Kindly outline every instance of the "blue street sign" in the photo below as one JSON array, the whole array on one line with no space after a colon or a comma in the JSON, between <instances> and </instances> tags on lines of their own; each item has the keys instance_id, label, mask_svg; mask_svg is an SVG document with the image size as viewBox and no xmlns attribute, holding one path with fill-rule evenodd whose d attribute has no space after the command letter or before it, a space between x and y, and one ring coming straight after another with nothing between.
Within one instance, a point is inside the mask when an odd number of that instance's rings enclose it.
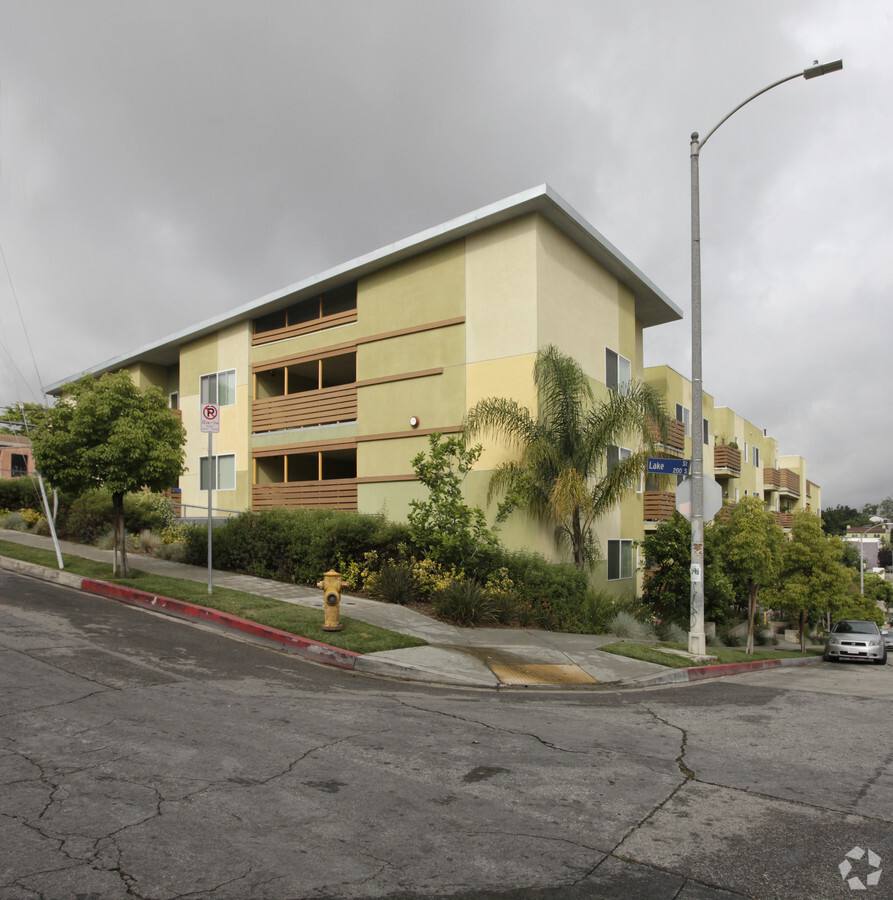
<instances>
[{"instance_id":1,"label":"blue street sign","mask_svg":"<svg viewBox=\"0 0 893 900\"><path fill-rule=\"evenodd\" d=\"M648 458L647 465L647 471L649 474L680 475L688 477L690 461L681 459Z\"/></svg>"}]
</instances>

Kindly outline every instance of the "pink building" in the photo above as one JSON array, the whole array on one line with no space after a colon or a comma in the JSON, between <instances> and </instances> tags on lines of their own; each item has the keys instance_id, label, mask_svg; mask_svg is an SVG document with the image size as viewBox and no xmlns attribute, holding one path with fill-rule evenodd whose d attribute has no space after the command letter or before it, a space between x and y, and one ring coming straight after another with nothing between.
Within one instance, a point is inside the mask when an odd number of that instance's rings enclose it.
<instances>
[{"instance_id":1,"label":"pink building","mask_svg":"<svg viewBox=\"0 0 893 900\"><path fill-rule=\"evenodd\" d=\"M7 479L34 474L34 467L31 452L30 441L26 438L13 435L0 435L0 478Z\"/></svg>"}]
</instances>

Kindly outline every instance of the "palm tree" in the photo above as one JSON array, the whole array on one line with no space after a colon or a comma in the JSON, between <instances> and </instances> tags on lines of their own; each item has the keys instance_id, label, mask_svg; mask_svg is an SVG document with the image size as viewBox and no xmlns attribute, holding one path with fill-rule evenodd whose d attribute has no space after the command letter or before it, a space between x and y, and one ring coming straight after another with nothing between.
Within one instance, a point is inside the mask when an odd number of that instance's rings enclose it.
<instances>
[{"instance_id":1,"label":"palm tree","mask_svg":"<svg viewBox=\"0 0 893 900\"><path fill-rule=\"evenodd\" d=\"M605 400L596 402L591 384L579 363L551 345L539 351L534 367L534 381L537 393L536 413L507 398L490 398L480 401L466 414L465 431L469 437L488 434L500 437L521 453L519 459L502 463L491 474L488 499L504 492L508 500L499 508L502 519L516 506L526 507L531 515L554 526L557 545L570 549L576 566L593 565L599 557L593 529L594 521L616 505L642 472L652 445L651 429L655 424L664 435L667 420L663 398L650 386L638 381L611 392ZM638 449L621 458L618 448L627 442Z\"/></svg>"}]
</instances>

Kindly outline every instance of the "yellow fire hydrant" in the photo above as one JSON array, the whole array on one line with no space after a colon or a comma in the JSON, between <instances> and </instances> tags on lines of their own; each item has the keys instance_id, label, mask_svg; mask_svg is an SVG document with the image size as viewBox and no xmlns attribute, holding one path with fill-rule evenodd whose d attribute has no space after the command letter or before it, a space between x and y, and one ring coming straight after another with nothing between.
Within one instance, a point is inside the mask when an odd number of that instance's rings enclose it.
<instances>
[{"instance_id":1,"label":"yellow fire hydrant","mask_svg":"<svg viewBox=\"0 0 893 900\"><path fill-rule=\"evenodd\" d=\"M339 620L342 583L341 574L334 570L330 570L324 576L323 580L316 585L324 591L324 623L322 627L323 631L341 631L343 627Z\"/></svg>"}]
</instances>

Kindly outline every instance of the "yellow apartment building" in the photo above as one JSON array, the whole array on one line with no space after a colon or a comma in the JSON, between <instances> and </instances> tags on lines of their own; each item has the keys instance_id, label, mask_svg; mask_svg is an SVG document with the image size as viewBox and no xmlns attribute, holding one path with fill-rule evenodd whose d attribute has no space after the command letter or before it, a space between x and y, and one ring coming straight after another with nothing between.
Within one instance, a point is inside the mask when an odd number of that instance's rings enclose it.
<instances>
[{"instance_id":1,"label":"yellow apartment building","mask_svg":"<svg viewBox=\"0 0 893 900\"><path fill-rule=\"evenodd\" d=\"M551 343L580 362L599 394L643 374L643 329L682 318L679 308L549 187L541 185L293 285L165 339L87 370L96 375L125 368L140 386L159 385L179 411L187 431L187 471L179 481L186 515L201 516L211 486L215 509L258 510L273 507L330 507L405 519L410 500L423 496L410 464L433 432L458 433L467 409L486 396L510 397L534 409L533 363L538 349ZM597 528L609 582L620 591L636 590L637 544L643 533L645 485L641 483ZM554 555L553 536L519 512L500 531L504 544ZM466 483L467 501L485 508L490 471L511 451L491 441ZM218 405L220 427L209 459L207 435L201 432L201 409L208 404ZM691 423L681 423L668 439L684 455L691 439ZM673 396L685 396L684 379L673 373ZM56 393L70 378L47 389Z\"/></svg>"},{"instance_id":2,"label":"yellow apartment building","mask_svg":"<svg viewBox=\"0 0 893 900\"><path fill-rule=\"evenodd\" d=\"M791 528L793 513L805 508L821 515L821 488L806 477L807 467L806 458L799 456L779 456L778 441L761 428L727 407L716 407L712 396L704 392L703 410L704 474L712 477L720 484L724 503L737 503L743 496L758 496L775 516L782 527ZM684 426L685 440L683 456L691 458L692 429L689 422L691 405L691 381L667 366L655 366L644 369L644 380L660 391L666 400L668 412ZM674 488L651 483L649 487L660 495L660 504L653 502L646 488L645 503L645 529L653 528L675 508ZM649 509L655 513L649 518Z\"/></svg>"}]
</instances>

